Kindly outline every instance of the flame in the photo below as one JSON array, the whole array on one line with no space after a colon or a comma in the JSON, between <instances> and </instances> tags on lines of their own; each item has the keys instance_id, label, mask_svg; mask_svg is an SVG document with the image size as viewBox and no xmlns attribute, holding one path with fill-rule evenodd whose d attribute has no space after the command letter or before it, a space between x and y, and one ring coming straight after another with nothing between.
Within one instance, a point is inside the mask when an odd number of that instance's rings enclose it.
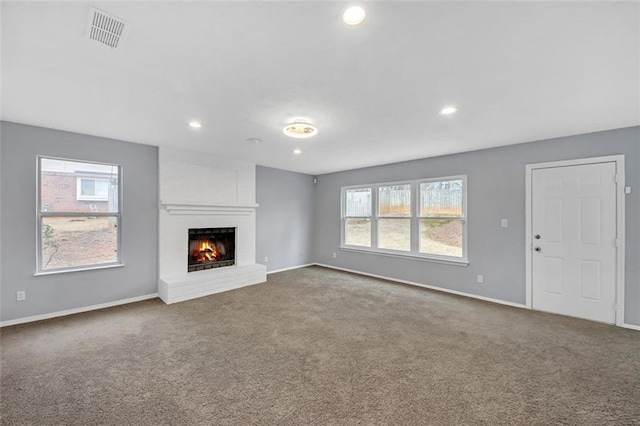
<instances>
[{"instance_id":1,"label":"flame","mask_svg":"<svg viewBox=\"0 0 640 426\"><path fill-rule=\"evenodd\" d=\"M200 262L213 261L218 259L219 253L217 249L212 245L210 241L201 241L199 247L193 251L192 256L196 262Z\"/></svg>"}]
</instances>

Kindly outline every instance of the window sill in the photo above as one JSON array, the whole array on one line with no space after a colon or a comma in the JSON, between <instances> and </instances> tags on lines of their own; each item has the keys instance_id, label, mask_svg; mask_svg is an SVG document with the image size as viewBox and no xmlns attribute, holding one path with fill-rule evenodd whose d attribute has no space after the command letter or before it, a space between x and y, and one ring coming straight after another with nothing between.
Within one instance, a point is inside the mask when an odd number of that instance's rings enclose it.
<instances>
[{"instance_id":1,"label":"window sill","mask_svg":"<svg viewBox=\"0 0 640 426\"><path fill-rule=\"evenodd\" d=\"M378 255L399 258L424 261L437 263L448 264L456 266L468 266L469 264L468 260L464 259L454 259L424 255L408 254L397 253L364 248L359 248L348 246L340 246L339 250L346 251Z\"/></svg>"},{"instance_id":2,"label":"window sill","mask_svg":"<svg viewBox=\"0 0 640 426\"><path fill-rule=\"evenodd\" d=\"M41 276L75 272L86 271L116 268L123 267L126 265L123 263L116 264L112 264L93 266L82 267L65 269L61 269L49 271L45 271L37 272L32 275L37 276Z\"/></svg>"},{"instance_id":3,"label":"window sill","mask_svg":"<svg viewBox=\"0 0 640 426\"><path fill-rule=\"evenodd\" d=\"M109 198L101 197L81 196L77 198L77 201L88 201L103 202L107 202Z\"/></svg>"}]
</instances>

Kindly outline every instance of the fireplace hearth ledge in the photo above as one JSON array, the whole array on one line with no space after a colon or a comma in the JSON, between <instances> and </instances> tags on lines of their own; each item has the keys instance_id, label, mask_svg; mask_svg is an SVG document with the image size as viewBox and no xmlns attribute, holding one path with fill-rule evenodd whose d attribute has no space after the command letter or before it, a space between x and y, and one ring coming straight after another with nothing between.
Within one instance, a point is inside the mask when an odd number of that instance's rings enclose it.
<instances>
[{"instance_id":1,"label":"fireplace hearth ledge","mask_svg":"<svg viewBox=\"0 0 640 426\"><path fill-rule=\"evenodd\" d=\"M222 292L236 289L247 286L266 282L266 266L259 264L241 266L232 266L193 272L176 277L159 279L158 296L167 304L171 304Z\"/></svg>"}]
</instances>

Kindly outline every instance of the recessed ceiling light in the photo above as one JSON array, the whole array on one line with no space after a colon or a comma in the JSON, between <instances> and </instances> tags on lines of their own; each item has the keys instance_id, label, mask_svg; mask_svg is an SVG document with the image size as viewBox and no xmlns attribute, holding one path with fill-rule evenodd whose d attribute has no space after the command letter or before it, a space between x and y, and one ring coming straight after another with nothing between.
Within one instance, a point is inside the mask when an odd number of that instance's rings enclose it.
<instances>
[{"instance_id":1,"label":"recessed ceiling light","mask_svg":"<svg viewBox=\"0 0 640 426\"><path fill-rule=\"evenodd\" d=\"M190 123L189 121L189 126L193 128L201 128L202 126L200 122L196 121L191 121Z\"/></svg>"},{"instance_id":2,"label":"recessed ceiling light","mask_svg":"<svg viewBox=\"0 0 640 426\"><path fill-rule=\"evenodd\" d=\"M359 6L350 6L343 14L343 20L346 24L351 25L357 25L363 22L366 17L366 12L363 7Z\"/></svg>"},{"instance_id":3,"label":"recessed ceiling light","mask_svg":"<svg viewBox=\"0 0 640 426\"><path fill-rule=\"evenodd\" d=\"M440 113L443 115L449 115L455 113L457 110L457 108L453 106L446 106L448 107L443 108Z\"/></svg>"},{"instance_id":4,"label":"recessed ceiling light","mask_svg":"<svg viewBox=\"0 0 640 426\"><path fill-rule=\"evenodd\" d=\"M291 137L296 138L308 138L313 136L318 133L318 129L311 124L303 122L294 122L286 125L283 129L284 134Z\"/></svg>"},{"instance_id":5,"label":"recessed ceiling light","mask_svg":"<svg viewBox=\"0 0 640 426\"><path fill-rule=\"evenodd\" d=\"M301 154L303 152L299 149L294 149L293 153L297 155Z\"/></svg>"}]
</instances>

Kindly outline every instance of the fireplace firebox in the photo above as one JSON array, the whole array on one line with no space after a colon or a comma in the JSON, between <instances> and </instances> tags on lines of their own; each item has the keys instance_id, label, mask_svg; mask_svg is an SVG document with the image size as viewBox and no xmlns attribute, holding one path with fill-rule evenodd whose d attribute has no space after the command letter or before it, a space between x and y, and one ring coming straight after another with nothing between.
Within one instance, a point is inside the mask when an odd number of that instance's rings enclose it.
<instances>
[{"instance_id":1,"label":"fireplace firebox","mask_svg":"<svg viewBox=\"0 0 640 426\"><path fill-rule=\"evenodd\" d=\"M198 229L188 229L188 272L191 272L235 265L235 232L236 228L200 228Z\"/></svg>"}]
</instances>

